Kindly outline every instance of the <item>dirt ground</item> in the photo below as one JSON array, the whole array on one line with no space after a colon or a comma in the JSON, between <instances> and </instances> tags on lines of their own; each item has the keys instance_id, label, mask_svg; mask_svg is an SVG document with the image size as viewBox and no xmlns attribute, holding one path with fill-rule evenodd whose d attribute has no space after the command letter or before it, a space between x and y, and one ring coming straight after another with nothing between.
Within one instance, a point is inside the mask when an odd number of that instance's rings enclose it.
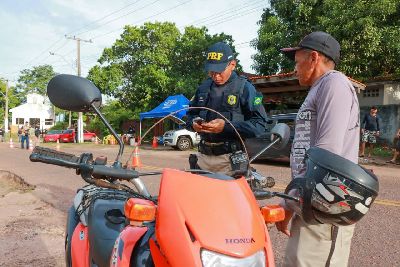
<instances>
[{"instance_id":1,"label":"dirt ground","mask_svg":"<svg viewBox=\"0 0 400 267\"><path fill-rule=\"evenodd\" d=\"M64 238L66 213L76 189L80 187L83 182L70 170L65 170L62 176L59 171L64 170L56 166L44 165L35 165L28 160L28 151L18 149L10 150L4 145L0 145L1 155L8 155L0 164L0 267L29 266L65 266L64 257ZM379 176L382 187L380 195L381 203L377 203L366 218L357 225L353 246L350 259L349 266L400 266L400 255L397 249L400 245L398 238L399 205L398 189L400 185L400 165L387 165L382 157L359 161L369 169L374 169ZM159 168L170 167L177 168L187 155L178 151L169 151L164 153L150 150L145 150L141 155L144 164L148 164L146 171L154 170L154 164ZM254 164L263 173L267 173L274 177L282 186L289 181L289 170L286 165ZM274 245L274 249L277 266L282 262L286 239L273 228L270 235ZM73 147L76 154L93 149L89 145ZM97 153L105 154L109 153L114 154L114 150L107 147L98 147ZM13 170L21 176L2 170ZM27 182L36 186L32 186L25 182L21 177L25 178ZM375 250L376 244L382 248Z\"/></svg>"},{"instance_id":2,"label":"dirt ground","mask_svg":"<svg viewBox=\"0 0 400 267\"><path fill-rule=\"evenodd\" d=\"M0 178L0 266L14 267L15 266L64 266L64 252L58 244L64 240L64 234L65 214L55 209L51 205L39 200L39 199L33 192L34 187L27 184L19 177L11 173L4 171L0 171Z\"/></svg>"}]
</instances>

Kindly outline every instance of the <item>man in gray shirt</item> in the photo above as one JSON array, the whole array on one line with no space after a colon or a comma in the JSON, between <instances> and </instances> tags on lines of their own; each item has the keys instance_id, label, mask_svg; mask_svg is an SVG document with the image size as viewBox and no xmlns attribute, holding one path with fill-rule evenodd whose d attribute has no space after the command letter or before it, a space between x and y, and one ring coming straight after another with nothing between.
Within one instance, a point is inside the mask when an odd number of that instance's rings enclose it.
<instances>
[{"instance_id":1,"label":"man in gray shirt","mask_svg":"<svg viewBox=\"0 0 400 267\"><path fill-rule=\"evenodd\" d=\"M311 86L310 90L298 113L296 120L295 135L292 147L291 160L292 178L303 177L306 169L304 157L307 150L311 147L321 147L356 163L358 159L359 129L359 103L354 89L351 83L343 73L334 70L339 61L340 53L340 45L332 36L324 32L313 32L302 39L298 47L281 49L285 54L295 60L296 65L295 69L300 85L305 86ZM351 240L354 232L354 225L339 227L337 240L332 242L332 233L335 226L329 224L309 225L298 215L294 215L292 210L282 203L286 211L286 217L284 221L276 224L278 230L289 236L285 258L285 266L346 266L349 258ZM289 232L288 225L291 219L291 227Z\"/></svg>"}]
</instances>

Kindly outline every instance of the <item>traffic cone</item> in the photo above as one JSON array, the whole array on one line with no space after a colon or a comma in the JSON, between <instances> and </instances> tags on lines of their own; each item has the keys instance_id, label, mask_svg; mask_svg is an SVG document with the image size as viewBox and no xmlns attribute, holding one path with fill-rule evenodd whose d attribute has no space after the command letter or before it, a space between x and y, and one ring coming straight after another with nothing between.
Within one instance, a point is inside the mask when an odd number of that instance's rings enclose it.
<instances>
[{"instance_id":1,"label":"traffic cone","mask_svg":"<svg viewBox=\"0 0 400 267\"><path fill-rule=\"evenodd\" d=\"M140 167L142 166L141 161L140 161L139 150L138 146L135 146L135 147L132 160L132 166L133 168Z\"/></svg>"},{"instance_id":2,"label":"traffic cone","mask_svg":"<svg viewBox=\"0 0 400 267\"><path fill-rule=\"evenodd\" d=\"M33 147L34 149L32 142L30 142L29 145L29 150L32 151L33 151Z\"/></svg>"},{"instance_id":3,"label":"traffic cone","mask_svg":"<svg viewBox=\"0 0 400 267\"><path fill-rule=\"evenodd\" d=\"M158 147L158 144L157 139L154 135L152 143L152 148L154 148L154 149Z\"/></svg>"},{"instance_id":4,"label":"traffic cone","mask_svg":"<svg viewBox=\"0 0 400 267\"><path fill-rule=\"evenodd\" d=\"M56 150L59 151L60 150L60 146L59 139L57 139Z\"/></svg>"},{"instance_id":5,"label":"traffic cone","mask_svg":"<svg viewBox=\"0 0 400 267\"><path fill-rule=\"evenodd\" d=\"M14 144L13 143L12 138L10 138L9 145L10 148L14 148Z\"/></svg>"}]
</instances>

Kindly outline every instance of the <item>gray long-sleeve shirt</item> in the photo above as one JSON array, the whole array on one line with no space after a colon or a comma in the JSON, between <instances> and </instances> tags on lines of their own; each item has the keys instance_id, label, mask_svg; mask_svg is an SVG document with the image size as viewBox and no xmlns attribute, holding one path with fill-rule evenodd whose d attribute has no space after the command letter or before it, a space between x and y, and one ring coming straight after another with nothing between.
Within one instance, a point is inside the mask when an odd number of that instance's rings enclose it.
<instances>
[{"instance_id":1,"label":"gray long-sleeve shirt","mask_svg":"<svg viewBox=\"0 0 400 267\"><path fill-rule=\"evenodd\" d=\"M309 148L314 146L326 149L345 158L357 163L358 157L359 133L359 103L354 88L346 76L339 72L333 70L326 73L317 80L312 86L304 102L299 110L296 120L295 134L291 154L291 161L292 177L303 177L306 168L304 159L305 153Z\"/></svg>"}]
</instances>

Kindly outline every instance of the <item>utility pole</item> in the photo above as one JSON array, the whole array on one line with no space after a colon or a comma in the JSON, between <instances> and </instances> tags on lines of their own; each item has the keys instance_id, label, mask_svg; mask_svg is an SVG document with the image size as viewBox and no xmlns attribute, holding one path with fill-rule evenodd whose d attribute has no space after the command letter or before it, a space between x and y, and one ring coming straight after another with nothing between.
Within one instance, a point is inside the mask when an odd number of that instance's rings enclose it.
<instances>
[{"instance_id":1,"label":"utility pole","mask_svg":"<svg viewBox=\"0 0 400 267\"><path fill-rule=\"evenodd\" d=\"M8 80L6 80L6 84L5 97L5 110L4 123L5 133L8 133L8 127L9 129L8 122L9 122L8 119L8 101L9 103L8 95L8 91L9 89L8 84Z\"/></svg>"},{"instance_id":2,"label":"utility pole","mask_svg":"<svg viewBox=\"0 0 400 267\"><path fill-rule=\"evenodd\" d=\"M81 41L85 42L92 43L92 41L91 39L87 40L82 39L74 36L73 37L65 35L65 36L67 39L76 40L77 42L77 74L80 78L81 74L80 54L80 43ZM83 137L83 116L82 112L79 112L78 115L78 132L77 130L78 138L78 143L82 143L84 142Z\"/></svg>"},{"instance_id":3,"label":"utility pole","mask_svg":"<svg viewBox=\"0 0 400 267\"><path fill-rule=\"evenodd\" d=\"M59 54L58 54L54 52L49 51L49 54L53 56L58 56L62 58L66 63L72 67L71 62L68 62L63 55ZM68 127L71 128L71 123L72 125L71 118L71 111L69 111L69 122ZM56 118L55 113L55 107L53 104L53 109L54 113L53 115L54 119Z\"/></svg>"}]
</instances>

